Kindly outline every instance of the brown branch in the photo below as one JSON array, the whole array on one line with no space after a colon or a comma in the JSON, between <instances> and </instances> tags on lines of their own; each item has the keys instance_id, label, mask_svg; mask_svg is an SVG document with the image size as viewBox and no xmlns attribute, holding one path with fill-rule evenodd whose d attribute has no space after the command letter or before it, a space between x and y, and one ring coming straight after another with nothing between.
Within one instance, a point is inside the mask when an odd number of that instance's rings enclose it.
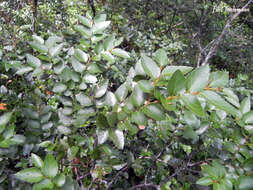
<instances>
[{"instance_id":1,"label":"brown branch","mask_svg":"<svg viewBox=\"0 0 253 190\"><path fill-rule=\"evenodd\" d=\"M205 58L204 63L203 61L202 65L206 65L208 62L210 58L212 58L215 53L217 48L223 39L228 29L230 28L231 24L235 18L237 18L243 10L247 8L249 4L253 2L252 0L249 0L248 3L247 3L237 12L228 20L222 32L215 42L210 49L206 57Z\"/></svg>"},{"instance_id":2,"label":"brown branch","mask_svg":"<svg viewBox=\"0 0 253 190\"><path fill-rule=\"evenodd\" d=\"M128 189L129 190L134 190L138 188L144 188L149 187L153 188L157 190L161 190L161 189L159 185L158 186L151 183L147 183L149 184L142 184L136 185Z\"/></svg>"}]
</instances>

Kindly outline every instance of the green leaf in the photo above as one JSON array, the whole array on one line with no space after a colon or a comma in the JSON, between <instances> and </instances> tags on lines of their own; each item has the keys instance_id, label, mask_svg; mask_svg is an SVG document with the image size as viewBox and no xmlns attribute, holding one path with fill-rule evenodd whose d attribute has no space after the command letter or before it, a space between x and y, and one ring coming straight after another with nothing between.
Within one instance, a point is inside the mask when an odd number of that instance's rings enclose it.
<instances>
[{"instance_id":1,"label":"green leaf","mask_svg":"<svg viewBox=\"0 0 253 190\"><path fill-rule=\"evenodd\" d=\"M55 183L57 187L62 187L65 183L66 180L66 176L65 175L61 173L62 174L57 175L54 179L54 183Z\"/></svg>"},{"instance_id":2,"label":"green leaf","mask_svg":"<svg viewBox=\"0 0 253 190\"><path fill-rule=\"evenodd\" d=\"M36 35L32 35L33 40L41 44L44 44L44 39L41 37Z\"/></svg>"},{"instance_id":3,"label":"green leaf","mask_svg":"<svg viewBox=\"0 0 253 190\"><path fill-rule=\"evenodd\" d=\"M253 188L253 176L240 176L238 180L239 186L239 190L252 190Z\"/></svg>"},{"instance_id":4,"label":"green leaf","mask_svg":"<svg viewBox=\"0 0 253 190\"><path fill-rule=\"evenodd\" d=\"M102 21L104 22L95 23L95 24L92 28L92 32L93 34L97 34L102 32L109 26L111 22L109 21Z\"/></svg>"},{"instance_id":5,"label":"green leaf","mask_svg":"<svg viewBox=\"0 0 253 190\"><path fill-rule=\"evenodd\" d=\"M229 77L228 72L222 71L217 71L212 73L211 72L209 82L209 86L214 88L219 87L223 87L227 85L228 83Z\"/></svg>"},{"instance_id":6,"label":"green leaf","mask_svg":"<svg viewBox=\"0 0 253 190\"><path fill-rule=\"evenodd\" d=\"M80 72L81 73L85 70L86 66L79 62L76 58L72 57L70 59L71 65L72 63L73 68L76 72Z\"/></svg>"},{"instance_id":7,"label":"green leaf","mask_svg":"<svg viewBox=\"0 0 253 190\"><path fill-rule=\"evenodd\" d=\"M154 87L153 86L151 81L145 80L140 80L139 82L138 80L138 85L141 90L146 93L151 93Z\"/></svg>"},{"instance_id":8,"label":"green leaf","mask_svg":"<svg viewBox=\"0 0 253 190\"><path fill-rule=\"evenodd\" d=\"M115 127L117 125L118 121L117 113L115 112L111 112L109 113L108 113L106 117L107 117L108 124L112 127Z\"/></svg>"},{"instance_id":9,"label":"green leaf","mask_svg":"<svg viewBox=\"0 0 253 190\"><path fill-rule=\"evenodd\" d=\"M41 182L33 185L33 190L42 190L49 189L53 189L54 185L50 179L43 179Z\"/></svg>"},{"instance_id":10,"label":"green leaf","mask_svg":"<svg viewBox=\"0 0 253 190\"><path fill-rule=\"evenodd\" d=\"M218 109L220 109L226 111L228 113L232 114L233 116L240 117L240 114L238 110L233 107L233 106L228 103L220 96L216 93L211 91L203 91L205 92L201 92L200 95L204 97L209 103L213 105Z\"/></svg>"},{"instance_id":11,"label":"green leaf","mask_svg":"<svg viewBox=\"0 0 253 190\"><path fill-rule=\"evenodd\" d=\"M102 54L101 55L105 60L113 63L115 61L115 57L109 52L108 51L104 51L100 53Z\"/></svg>"},{"instance_id":12,"label":"green leaf","mask_svg":"<svg viewBox=\"0 0 253 190\"><path fill-rule=\"evenodd\" d=\"M29 72L33 70L33 68L31 67L23 67L19 69L18 70L16 73L18 75L22 75Z\"/></svg>"},{"instance_id":13,"label":"green leaf","mask_svg":"<svg viewBox=\"0 0 253 190\"><path fill-rule=\"evenodd\" d=\"M65 84L61 83L56 83L52 91L56 93L59 93L64 92L67 88L67 86Z\"/></svg>"},{"instance_id":14,"label":"green leaf","mask_svg":"<svg viewBox=\"0 0 253 190\"><path fill-rule=\"evenodd\" d=\"M143 125L146 126L147 124L147 119L145 115L140 111L138 111L134 112L131 116L131 121L139 125Z\"/></svg>"},{"instance_id":15,"label":"green leaf","mask_svg":"<svg viewBox=\"0 0 253 190\"><path fill-rule=\"evenodd\" d=\"M164 76L171 77L174 73L175 72L178 70L180 70L182 73L184 75L189 72L193 69L192 67L184 66L168 66L164 68L162 72L163 77Z\"/></svg>"},{"instance_id":16,"label":"green leaf","mask_svg":"<svg viewBox=\"0 0 253 190\"><path fill-rule=\"evenodd\" d=\"M187 127L184 129L183 136L184 138L188 139L192 139L193 141L197 141L198 140L198 136L196 132L191 128L193 127Z\"/></svg>"},{"instance_id":17,"label":"green leaf","mask_svg":"<svg viewBox=\"0 0 253 190\"><path fill-rule=\"evenodd\" d=\"M142 105L143 105L144 101L145 101L144 97L144 93L143 92L138 86L139 85L136 85L133 90L132 95L131 93L130 99L131 103L136 107L138 107Z\"/></svg>"},{"instance_id":18,"label":"green leaf","mask_svg":"<svg viewBox=\"0 0 253 190\"><path fill-rule=\"evenodd\" d=\"M79 61L83 62L87 62L88 60L88 55L86 53L79 49L75 49L74 53L75 59L76 57Z\"/></svg>"},{"instance_id":19,"label":"green leaf","mask_svg":"<svg viewBox=\"0 0 253 190\"><path fill-rule=\"evenodd\" d=\"M165 118L165 113L163 111L162 107L158 104L150 104L148 105L143 107L142 110L144 114L151 118L155 120L164 120Z\"/></svg>"},{"instance_id":20,"label":"green leaf","mask_svg":"<svg viewBox=\"0 0 253 190\"><path fill-rule=\"evenodd\" d=\"M113 35L111 35L105 39L103 43L104 50L107 51L112 50L114 47L115 36Z\"/></svg>"},{"instance_id":21,"label":"green leaf","mask_svg":"<svg viewBox=\"0 0 253 190\"><path fill-rule=\"evenodd\" d=\"M198 185L208 186L212 184L213 184L213 182L212 178L208 177L210 176L206 176L201 178L196 182Z\"/></svg>"},{"instance_id":22,"label":"green leaf","mask_svg":"<svg viewBox=\"0 0 253 190\"><path fill-rule=\"evenodd\" d=\"M117 148L122 149L124 148L124 135L122 131L117 129L115 130L109 130L109 136L110 138L117 147Z\"/></svg>"},{"instance_id":23,"label":"green leaf","mask_svg":"<svg viewBox=\"0 0 253 190\"><path fill-rule=\"evenodd\" d=\"M180 94L181 91L185 89L185 85L186 81L185 78L180 70L178 70L174 72L172 76L168 82L168 89L167 87L169 95L171 95L171 96Z\"/></svg>"},{"instance_id":24,"label":"green leaf","mask_svg":"<svg viewBox=\"0 0 253 190\"><path fill-rule=\"evenodd\" d=\"M253 124L253 111L249 111L251 112L246 112L248 113L244 114L242 119L244 123L249 124Z\"/></svg>"},{"instance_id":25,"label":"green leaf","mask_svg":"<svg viewBox=\"0 0 253 190\"><path fill-rule=\"evenodd\" d=\"M57 42L62 42L63 38L61 37L55 36L51 36L46 40L45 45L49 48L53 47Z\"/></svg>"},{"instance_id":26,"label":"green leaf","mask_svg":"<svg viewBox=\"0 0 253 190\"><path fill-rule=\"evenodd\" d=\"M87 69L89 73L93 74L102 73L101 69L99 67L96 63L92 63L90 64L89 64Z\"/></svg>"},{"instance_id":27,"label":"green leaf","mask_svg":"<svg viewBox=\"0 0 253 190\"><path fill-rule=\"evenodd\" d=\"M57 175L58 171L58 166L57 162L53 156L54 155L48 154L47 155L44 161L44 165L42 169L43 174L48 177L51 178L53 178Z\"/></svg>"},{"instance_id":28,"label":"green leaf","mask_svg":"<svg viewBox=\"0 0 253 190\"><path fill-rule=\"evenodd\" d=\"M103 96L106 92L108 87L109 81L106 79L100 82L95 90L95 98L99 98Z\"/></svg>"},{"instance_id":29,"label":"green leaf","mask_svg":"<svg viewBox=\"0 0 253 190\"><path fill-rule=\"evenodd\" d=\"M0 117L0 133L2 133L3 132L5 128L7 123L10 121L12 114L12 112L7 112L9 113L6 113L1 116Z\"/></svg>"},{"instance_id":30,"label":"green leaf","mask_svg":"<svg viewBox=\"0 0 253 190\"><path fill-rule=\"evenodd\" d=\"M242 114L244 114L250 111L251 107L251 105L250 96L249 96L245 98L244 98L240 105L240 110Z\"/></svg>"},{"instance_id":31,"label":"green leaf","mask_svg":"<svg viewBox=\"0 0 253 190\"><path fill-rule=\"evenodd\" d=\"M122 85L121 84L117 90L116 89L115 95L116 97L120 102L124 100L126 97L128 93L128 88L127 90L126 85L124 82Z\"/></svg>"},{"instance_id":32,"label":"green leaf","mask_svg":"<svg viewBox=\"0 0 253 190\"><path fill-rule=\"evenodd\" d=\"M42 168L44 166L44 162L42 160L38 155L32 153L31 156L33 164L38 168Z\"/></svg>"},{"instance_id":33,"label":"green leaf","mask_svg":"<svg viewBox=\"0 0 253 190\"><path fill-rule=\"evenodd\" d=\"M240 107L239 99L237 95L230 89L226 88L225 87L222 91L226 96L225 95L226 100L238 108Z\"/></svg>"},{"instance_id":34,"label":"green leaf","mask_svg":"<svg viewBox=\"0 0 253 190\"><path fill-rule=\"evenodd\" d=\"M0 142L0 148L9 148L11 144L11 139L5 139L1 141Z\"/></svg>"},{"instance_id":35,"label":"green leaf","mask_svg":"<svg viewBox=\"0 0 253 190\"><path fill-rule=\"evenodd\" d=\"M191 92L198 92L202 90L207 86L209 77L210 71L209 65L205 65L198 68L191 73L190 74L186 79L187 83L186 82L187 90L189 90Z\"/></svg>"},{"instance_id":36,"label":"green leaf","mask_svg":"<svg viewBox=\"0 0 253 190\"><path fill-rule=\"evenodd\" d=\"M154 57L156 61L160 66L164 66L168 65L168 59L167 54L164 49L160 48L162 49L158 49L155 54L155 57Z\"/></svg>"},{"instance_id":37,"label":"green leaf","mask_svg":"<svg viewBox=\"0 0 253 190\"><path fill-rule=\"evenodd\" d=\"M125 51L121 49L117 48L114 49L110 52L114 55L115 55L119 57L126 58L130 58L129 54Z\"/></svg>"},{"instance_id":38,"label":"green leaf","mask_svg":"<svg viewBox=\"0 0 253 190\"><path fill-rule=\"evenodd\" d=\"M48 52L48 48L44 45L37 42L28 42L31 47L41 53L47 53Z\"/></svg>"},{"instance_id":39,"label":"green leaf","mask_svg":"<svg viewBox=\"0 0 253 190\"><path fill-rule=\"evenodd\" d=\"M82 34L84 37L89 38L90 38L92 34L91 30L90 30L87 28L81 25L78 25L74 26L74 29Z\"/></svg>"},{"instance_id":40,"label":"green leaf","mask_svg":"<svg viewBox=\"0 0 253 190\"><path fill-rule=\"evenodd\" d=\"M96 15L94 19L94 23L99 24L97 23L104 22L106 19L106 14L98 14L100 15Z\"/></svg>"},{"instance_id":41,"label":"green leaf","mask_svg":"<svg viewBox=\"0 0 253 190\"><path fill-rule=\"evenodd\" d=\"M77 16L78 20L84 25L90 28L92 27L92 21L89 19L85 17L78 15Z\"/></svg>"},{"instance_id":42,"label":"green leaf","mask_svg":"<svg viewBox=\"0 0 253 190\"><path fill-rule=\"evenodd\" d=\"M138 60L136 64L135 65L135 69L136 75L138 75L145 76L146 74L142 66L141 60Z\"/></svg>"},{"instance_id":43,"label":"green leaf","mask_svg":"<svg viewBox=\"0 0 253 190\"><path fill-rule=\"evenodd\" d=\"M199 101L196 96L189 94L185 94L181 96L182 99L186 107L195 114L200 117L204 117L205 115L205 113Z\"/></svg>"},{"instance_id":44,"label":"green leaf","mask_svg":"<svg viewBox=\"0 0 253 190\"><path fill-rule=\"evenodd\" d=\"M75 96L77 101L82 105L82 106L87 107L92 105L92 103L89 97L86 95L82 93L77 93L79 94L75 94L77 95Z\"/></svg>"},{"instance_id":45,"label":"green leaf","mask_svg":"<svg viewBox=\"0 0 253 190\"><path fill-rule=\"evenodd\" d=\"M117 101L116 96L115 97L114 93L110 92L107 92L106 95L106 99L105 104L108 106L112 107L116 105Z\"/></svg>"},{"instance_id":46,"label":"green leaf","mask_svg":"<svg viewBox=\"0 0 253 190\"><path fill-rule=\"evenodd\" d=\"M60 44L50 48L49 51L49 55L52 57L54 57L59 54L64 45L64 43L62 43Z\"/></svg>"},{"instance_id":47,"label":"green leaf","mask_svg":"<svg viewBox=\"0 0 253 190\"><path fill-rule=\"evenodd\" d=\"M108 130L102 130L98 129L97 128L96 133L98 140L98 144L102 144L106 142L109 136L109 134Z\"/></svg>"},{"instance_id":48,"label":"green leaf","mask_svg":"<svg viewBox=\"0 0 253 190\"><path fill-rule=\"evenodd\" d=\"M158 78L160 75L160 69L154 61L150 58L144 54L142 54L141 57L142 63L141 61L142 65L142 66L146 74L152 78L153 80Z\"/></svg>"},{"instance_id":49,"label":"green leaf","mask_svg":"<svg viewBox=\"0 0 253 190\"><path fill-rule=\"evenodd\" d=\"M31 67L35 68L40 66L41 64L41 63L40 59L37 58L29 54L26 54L27 62Z\"/></svg>"},{"instance_id":50,"label":"green leaf","mask_svg":"<svg viewBox=\"0 0 253 190\"><path fill-rule=\"evenodd\" d=\"M104 115L100 113L96 118L96 126L102 129L105 129L109 127L109 125L107 119Z\"/></svg>"},{"instance_id":51,"label":"green leaf","mask_svg":"<svg viewBox=\"0 0 253 190\"><path fill-rule=\"evenodd\" d=\"M15 174L16 177L26 182L31 183L36 183L40 182L43 178L43 176L40 170L40 169L33 167L34 168L29 168L22 170Z\"/></svg>"},{"instance_id":52,"label":"green leaf","mask_svg":"<svg viewBox=\"0 0 253 190\"><path fill-rule=\"evenodd\" d=\"M89 83L93 84L97 82L97 79L95 75L87 74L83 77L83 78L86 83Z\"/></svg>"}]
</instances>

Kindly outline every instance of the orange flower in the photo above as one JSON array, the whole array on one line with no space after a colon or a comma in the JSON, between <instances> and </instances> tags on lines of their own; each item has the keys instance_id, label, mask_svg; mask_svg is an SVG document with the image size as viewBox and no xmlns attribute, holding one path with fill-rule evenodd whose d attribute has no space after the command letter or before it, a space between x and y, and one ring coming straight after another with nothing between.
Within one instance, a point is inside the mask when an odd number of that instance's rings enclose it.
<instances>
[{"instance_id":1,"label":"orange flower","mask_svg":"<svg viewBox=\"0 0 253 190\"><path fill-rule=\"evenodd\" d=\"M0 110L6 110L7 109L6 106L8 104L2 103L0 103Z\"/></svg>"}]
</instances>

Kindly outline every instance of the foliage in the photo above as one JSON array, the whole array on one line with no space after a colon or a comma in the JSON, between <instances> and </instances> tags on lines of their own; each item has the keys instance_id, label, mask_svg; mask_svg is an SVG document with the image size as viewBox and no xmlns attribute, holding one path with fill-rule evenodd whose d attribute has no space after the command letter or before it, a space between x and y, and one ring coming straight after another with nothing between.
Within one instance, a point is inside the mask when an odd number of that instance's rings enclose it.
<instances>
[{"instance_id":1,"label":"foliage","mask_svg":"<svg viewBox=\"0 0 253 190\"><path fill-rule=\"evenodd\" d=\"M111 23L104 14L99 14L94 18L87 12L86 16L77 15L78 23L71 23L71 33L65 34L43 33L39 35L25 36L24 41L25 47L3 48L0 52L1 63L0 114L0 189L32 189L36 190L55 189L63 190L76 189L131 189L143 187L168 190L173 189L204 189L204 186L211 186L215 190L231 189L246 190L252 189L252 141L253 112L251 109L252 91L244 87L250 86L243 75L234 80L229 78L228 72L221 70L212 72L208 64L197 68L179 65L168 59L168 55L183 50L181 41L164 48L151 48L148 53L143 50L140 56L133 52L129 53L122 48L123 38L118 39L110 27Z\"/></svg>"}]
</instances>

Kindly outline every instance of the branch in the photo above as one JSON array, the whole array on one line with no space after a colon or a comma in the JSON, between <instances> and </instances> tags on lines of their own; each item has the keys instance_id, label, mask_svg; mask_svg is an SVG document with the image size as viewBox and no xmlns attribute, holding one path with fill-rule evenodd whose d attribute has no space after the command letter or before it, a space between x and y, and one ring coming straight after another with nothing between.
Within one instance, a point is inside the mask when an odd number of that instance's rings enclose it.
<instances>
[{"instance_id":1,"label":"branch","mask_svg":"<svg viewBox=\"0 0 253 190\"><path fill-rule=\"evenodd\" d=\"M134 190L138 188L144 188L149 187L153 188L157 190L161 190L160 186L155 185L151 183L147 183L149 184L142 184L136 185L128 189L129 190Z\"/></svg>"},{"instance_id":2,"label":"branch","mask_svg":"<svg viewBox=\"0 0 253 190\"><path fill-rule=\"evenodd\" d=\"M253 2L252 0L249 0L248 3L247 3L237 12L228 20L224 28L223 29L222 33L220 35L217 39L216 41L210 49L203 63L202 64L202 65L206 65L208 62L210 58L212 58L215 53L217 48L223 39L227 31L231 25L231 24L235 18L239 16L242 11L247 8L249 4Z\"/></svg>"}]
</instances>

